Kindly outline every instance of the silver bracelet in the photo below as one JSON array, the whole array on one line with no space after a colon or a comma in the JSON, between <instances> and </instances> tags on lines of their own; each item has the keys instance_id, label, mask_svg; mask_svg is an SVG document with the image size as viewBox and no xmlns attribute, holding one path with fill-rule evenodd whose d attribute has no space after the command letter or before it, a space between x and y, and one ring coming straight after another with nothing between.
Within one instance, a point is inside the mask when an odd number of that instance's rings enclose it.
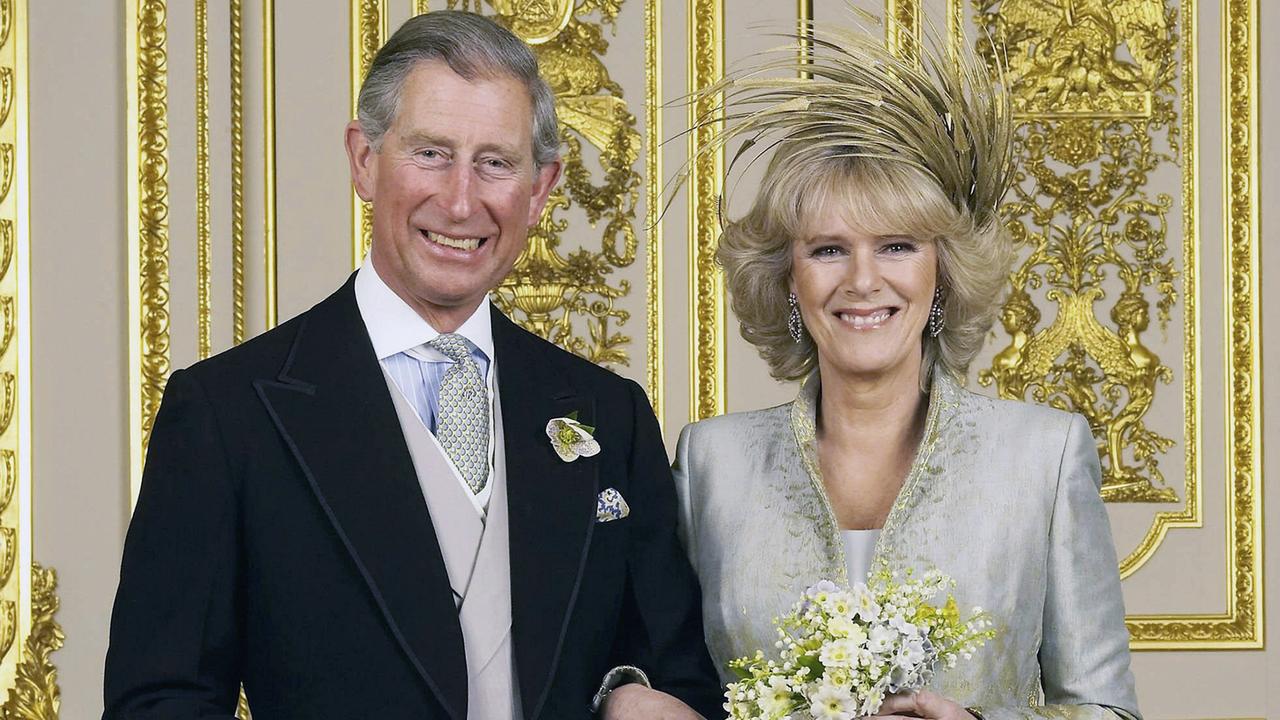
<instances>
[{"instance_id":1,"label":"silver bracelet","mask_svg":"<svg viewBox=\"0 0 1280 720\"><path fill-rule=\"evenodd\" d=\"M637 667L631 666L619 666L609 671L605 676L598 690L592 700L590 708L592 713L598 713L605 700L613 690L627 684L640 684L648 688L652 687L649 679L645 673Z\"/></svg>"}]
</instances>

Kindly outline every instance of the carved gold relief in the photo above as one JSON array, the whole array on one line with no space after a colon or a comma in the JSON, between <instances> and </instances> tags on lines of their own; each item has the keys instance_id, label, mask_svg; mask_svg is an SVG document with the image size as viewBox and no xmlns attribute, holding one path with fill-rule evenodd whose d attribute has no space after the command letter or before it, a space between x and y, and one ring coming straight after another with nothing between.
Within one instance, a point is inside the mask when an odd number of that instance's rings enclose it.
<instances>
[{"instance_id":1,"label":"carved gold relief","mask_svg":"<svg viewBox=\"0 0 1280 720\"><path fill-rule=\"evenodd\" d=\"M722 274L714 261L719 236L718 200L721 196L724 165L723 149L708 154L697 152L698 148L709 145L717 128L707 124L697 124L697 118L711 116L722 103L722 95L701 94L689 108L690 126L696 128L688 137L688 156L693 159L688 180L691 326L690 413L692 421L724 414L726 407L725 297ZM689 91L712 86L724 77L723 20L724 0L688 0L690 42L688 84Z\"/></svg>"},{"instance_id":2,"label":"carved gold relief","mask_svg":"<svg viewBox=\"0 0 1280 720\"><path fill-rule=\"evenodd\" d=\"M1176 8L1166 9L1160 0L1078 1L1024 0L976 0L977 19L1007 56L1007 74L1020 127L1016 148L1021 163L1011 200L1003 209L1013 240L1023 250L1000 321L1011 340L978 379L985 385L995 383L1002 396L1029 399L1085 414L1099 439L1104 473L1103 498L1123 502L1177 502L1178 494L1166 482L1159 463L1175 441L1147 427L1146 417L1159 386L1172 383L1173 373L1143 339L1153 317L1163 330L1178 299L1177 272L1167 242L1172 197L1149 188L1153 173L1179 163ZM1035 299L1041 295L1057 308L1045 318Z\"/></svg>"},{"instance_id":3,"label":"carved gold relief","mask_svg":"<svg viewBox=\"0 0 1280 720\"><path fill-rule=\"evenodd\" d=\"M0 720L57 720L60 703L60 691L56 678L56 669L51 660L51 654L62 647L65 637L54 616L60 604L56 594L57 579L55 571L32 564L31 632L23 642L23 655L16 667L16 682L0 712Z\"/></svg>"},{"instance_id":4,"label":"carved gold relief","mask_svg":"<svg viewBox=\"0 0 1280 720\"><path fill-rule=\"evenodd\" d=\"M628 343L632 340L615 329L629 319L629 313L613 303L631 291L628 280L612 280L613 273L636 262L637 243L634 227L641 176L634 168L641 149L641 138L620 86L611 79L602 59L609 47L603 30L614 27L623 0L534 0L485 0L488 12L532 45L541 69L555 94L563 144L564 182L553 191L539 224L531 230L528 246L517 261L513 271L493 295L497 305L526 328L598 364L629 365ZM603 225L598 252L583 248L562 254L559 248L569 222L556 216L574 207L582 209L592 227ZM597 184L584 156L584 141L594 149L603 178ZM485 11L480 1L451 0L449 8ZM585 318L585 335L574 319Z\"/></svg>"},{"instance_id":5,"label":"carved gold relief","mask_svg":"<svg viewBox=\"0 0 1280 720\"><path fill-rule=\"evenodd\" d=\"M167 9L165 0L129 0L127 49L133 66L129 75L129 148L126 159L130 169L129 206L130 357L131 375L130 400L131 498L135 498L140 483L143 454L170 369L170 346L168 202L167 44L166 16Z\"/></svg>"}]
</instances>

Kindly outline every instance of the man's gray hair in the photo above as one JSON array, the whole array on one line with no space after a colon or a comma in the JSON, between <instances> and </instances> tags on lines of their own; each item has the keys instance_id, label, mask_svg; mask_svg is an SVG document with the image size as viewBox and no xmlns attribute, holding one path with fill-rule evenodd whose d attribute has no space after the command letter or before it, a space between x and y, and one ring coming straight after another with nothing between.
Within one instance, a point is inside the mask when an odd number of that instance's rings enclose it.
<instances>
[{"instance_id":1,"label":"man's gray hair","mask_svg":"<svg viewBox=\"0 0 1280 720\"><path fill-rule=\"evenodd\" d=\"M363 132L373 147L378 149L399 108L401 92L405 79L418 62L442 60L454 72L468 81L505 75L521 81L530 95L533 119L532 135L534 163L540 166L557 160L560 142L553 93L539 72L537 60L530 48L510 31L488 18L468 12L440 10L415 16L403 24L377 53L360 90L357 112Z\"/></svg>"}]
</instances>

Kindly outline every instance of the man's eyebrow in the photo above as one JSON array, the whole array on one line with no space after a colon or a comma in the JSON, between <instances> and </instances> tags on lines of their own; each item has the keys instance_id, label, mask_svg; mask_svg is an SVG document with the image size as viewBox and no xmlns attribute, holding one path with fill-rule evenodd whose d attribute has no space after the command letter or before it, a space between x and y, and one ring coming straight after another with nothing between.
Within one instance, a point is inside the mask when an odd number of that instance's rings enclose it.
<instances>
[{"instance_id":1,"label":"man's eyebrow","mask_svg":"<svg viewBox=\"0 0 1280 720\"><path fill-rule=\"evenodd\" d=\"M451 143L424 131L410 131L403 134L401 137L402 142L407 145L435 145L447 147L452 147Z\"/></svg>"}]
</instances>

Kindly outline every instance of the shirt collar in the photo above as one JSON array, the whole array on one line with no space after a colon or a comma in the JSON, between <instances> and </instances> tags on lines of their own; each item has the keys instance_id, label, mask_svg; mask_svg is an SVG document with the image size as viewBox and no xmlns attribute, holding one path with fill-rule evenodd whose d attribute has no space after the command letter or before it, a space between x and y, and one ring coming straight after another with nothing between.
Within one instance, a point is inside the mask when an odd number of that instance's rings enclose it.
<instances>
[{"instance_id":1,"label":"shirt collar","mask_svg":"<svg viewBox=\"0 0 1280 720\"><path fill-rule=\"evenodd\" d=\"M389 288L374 268L371 257L367 257L357 272L355 283L355 295L358 308L370 337L377 358L381 360L432 340L441 334ZM487 295L472 314L455 332L465 338L492 362L494 354L490 307L491 302Z\"/></svg>"}]
</instances>

